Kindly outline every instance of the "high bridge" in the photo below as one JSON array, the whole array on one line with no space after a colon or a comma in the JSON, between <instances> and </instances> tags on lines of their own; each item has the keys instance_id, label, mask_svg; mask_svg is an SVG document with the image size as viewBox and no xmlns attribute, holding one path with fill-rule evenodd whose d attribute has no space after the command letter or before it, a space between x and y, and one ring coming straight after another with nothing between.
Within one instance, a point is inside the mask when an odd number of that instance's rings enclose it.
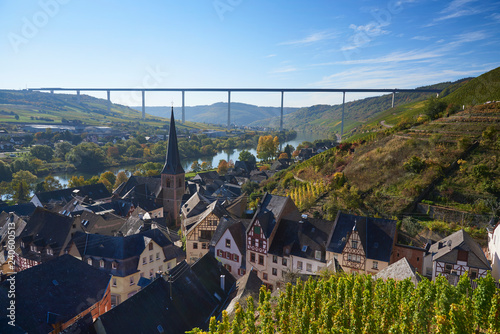
<instances>
[{"instance_id":1,"label":"high bridge","mask_svg":"<svg viewBox=\"0 0 500 334\"><path fill-rule=\"evenodd\" d=\"M266 93L273 92L281 94L280 131L283 131L283 115L284 97L285 93L343 93L341 128L341 139L343 135L345 104L345 97L346 93L392 93L392 102L391 106L394 107L395 93L418 93L427 92L440 94L441 90L435 89L368 89L340 88L336 89L328 88L319 89L315 88L226 88L29 88L30 91L47 91L51 93L58 92L72 91L76 92L77 98L77 102L80 103L80 94L82 91L89 92L107 92L108 108L108 112L110 112L111 106L111 92L141 92L142 96L142 119L145 119L145 98L146 92L182 92L182 123L185 123L185 92L227 92L228 96L228 104L227 125L228 129L230 128L231 112L231 92L264 92Z\"/></svg>"}]
</instances>

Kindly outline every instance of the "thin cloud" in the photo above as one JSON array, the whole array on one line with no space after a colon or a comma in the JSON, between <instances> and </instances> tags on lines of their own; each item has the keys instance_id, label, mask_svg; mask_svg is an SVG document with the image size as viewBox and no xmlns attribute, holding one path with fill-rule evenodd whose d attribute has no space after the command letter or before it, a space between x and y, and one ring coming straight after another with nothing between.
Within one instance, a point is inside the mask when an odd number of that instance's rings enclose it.
<instances>
[{"instance_id":1,"label":"thin cloud","mask_svg":"<svg viewBox=\"0 0 500 334\"><path fill-rule=\"evenodd\" d=\"M394 52L387 55L376 58L349 60L335 62L315 64L311 66L339 65L351 65L372 64L395 63L400 62L429 60L435 58L441 57L444 55L440 52L434 51L429 51L414 50L406 52Z\"/></svg>"},{"instance_id":2,"label":"thin cloud","mask_svg":"<svg viewBox=\"0 0 500 334\"><path fill-rule=\"evenodd\" d=\"M278 55L274 54L270 54L264 57L265 58L270 58L275 57Z\"/></svg>"},{"instance_id":3,"label":"thin cloud","mask_svg":"<svg viewBox=\"0 0 500 334\"><path fill-rule=\"evenodd\" d=\"M476 7L466 6L469 4L478 1L476 0L454 0L444 9L440 12L441 16L434 19L434 22L437 22L445 20L451 19L477 14L483 11Z\"/></svg>"},{"instance_id":4,"label":"thin cloud","mask_svg":"<svg viewBox=\"0 0 500 334\"><path fill-rule=\"evenodd\" d=\"M271 71L270 73L274 74L281 73L286 73L298 71L297 70L295 67L283 67Z\"/></svg>"},{"instance_id":5,"label":"thin cloud","mask_svg":"<svg viewBox=\"0 0 500 334\"><path fill-rule=\"evenodd\" d=\"M435 37L427 36L415 36L411 38L412 40L427 41L432 39Z\"/></svg>"},{"instance_id":6,"label":"thin cloud","mask_svg":"<svg viewBox=\"0 0 500 334\"><path fill-rule=\"evenodd\" d=\"M313 33L302 39L290 41L279 43L279 45L304 45L318 42L322 41L336 38L337 35L333 33L324 31L323 32L319 32Z\"/></svg>"}]
</instances>

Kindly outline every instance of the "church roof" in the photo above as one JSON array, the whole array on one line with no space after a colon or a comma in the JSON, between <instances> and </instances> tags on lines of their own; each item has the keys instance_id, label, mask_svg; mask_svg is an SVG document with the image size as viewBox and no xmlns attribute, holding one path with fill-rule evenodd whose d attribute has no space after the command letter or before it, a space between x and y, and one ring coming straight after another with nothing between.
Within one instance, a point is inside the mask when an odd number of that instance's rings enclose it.
<instances>
[{"instance_id":1,"label":"church roof","mask_svg":"<svg viewBox=\"0 0 500 334\"><path fill-rule=\"evenodd\" d=\"M173 175L184 174L185 172L181 164L178 148L178 145L176 131L174 117L173 106L172 108L170 122L170 128L169 133L167 153L166 157L166 161L161 174L166 174Z\"/></svg>"}]
</instances>

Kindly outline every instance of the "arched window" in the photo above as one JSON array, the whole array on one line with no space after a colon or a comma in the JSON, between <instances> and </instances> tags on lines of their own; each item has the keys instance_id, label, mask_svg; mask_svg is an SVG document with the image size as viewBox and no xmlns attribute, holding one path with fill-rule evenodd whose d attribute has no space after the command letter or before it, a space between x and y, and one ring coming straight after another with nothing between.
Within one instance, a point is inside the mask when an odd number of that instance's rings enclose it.
<instances>
[{"instance_id":1,"label":"arched window","mask_svg":"<svg viewBox=\"0 0 500 334\"><path fill-rule=\"evenodd\" d=\"M166 187L168 187L169 189L171 182L170 178L167 178L166 181Z\"/></svg>"}]
</instances>

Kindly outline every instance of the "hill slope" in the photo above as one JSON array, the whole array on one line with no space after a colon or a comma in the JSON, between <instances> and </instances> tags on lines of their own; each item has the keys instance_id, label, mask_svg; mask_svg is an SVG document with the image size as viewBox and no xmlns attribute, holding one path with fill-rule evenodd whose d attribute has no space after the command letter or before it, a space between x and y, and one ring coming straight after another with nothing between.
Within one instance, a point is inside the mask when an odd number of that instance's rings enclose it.
<instances>
[{"instance_id":1,"label":"hill slope","mask_svg":"<svg viewBox=\"0 0 500 334\"><path fill-rule=\"evenodd\" d=\"M231 104L231 123L238 125L247 125L257 120L266 119L272 117L279 117L280 113L280 108L276 107L262 107L243 103L233 102ZM227 103L219 102L211 105L189 106L185 106L185 113L186 121L199 122L217 124L227 124L227 115L228 107ZM165 117L168 113L171 107L146 107L146 112L151 115ZM299 108L284 108L283 112L285 115L296 111ZM137 110L142 111L142 107L132 107ZM177 109L181 109L179 106Z\"/></svg>"}]
</instances>

